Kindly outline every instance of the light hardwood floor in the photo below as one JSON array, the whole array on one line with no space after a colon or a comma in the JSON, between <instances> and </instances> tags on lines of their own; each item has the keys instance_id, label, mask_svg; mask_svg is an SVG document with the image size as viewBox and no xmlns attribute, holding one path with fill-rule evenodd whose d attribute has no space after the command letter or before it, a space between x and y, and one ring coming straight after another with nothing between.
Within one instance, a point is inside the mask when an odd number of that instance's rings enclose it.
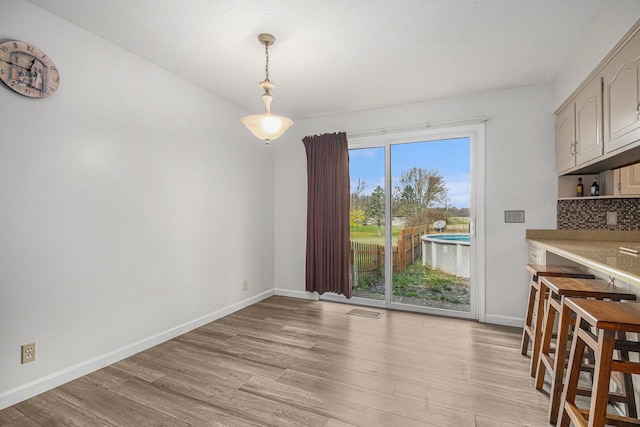
<instances>
[{"instance_id":1,"label":"light hardwood floor","mask_svg":"<svg viewBox=\"0 0 640 427\"><path fill-rule=\"evenodd\" d=\"M519 353L521 329L493 326L470 321L378 309L366 309L384 312L380 319L346 315L353 307L348 305L271 296L266 300L86 376L1 411L0 426L238 426L431 426L466 427L549 426L546 416L548 396L534 389L534 382L528 373L529 360Z\"/></svg>"}]
</instances>

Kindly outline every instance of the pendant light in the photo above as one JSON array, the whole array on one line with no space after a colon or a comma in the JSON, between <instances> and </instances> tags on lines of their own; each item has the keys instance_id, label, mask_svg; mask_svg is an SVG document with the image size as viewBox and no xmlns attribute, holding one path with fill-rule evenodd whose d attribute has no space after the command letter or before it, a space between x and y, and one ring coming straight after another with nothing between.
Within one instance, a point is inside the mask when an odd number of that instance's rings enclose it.
<instances>
[{"instance_id":1,"label":"pendant light","mask_svg":"<svg viewBox=\"0 0 640 427\"><path fill-rule=\"evenodd\" d=\"M266 75L265 80L258 84L265 91L262 97L265 107L265 113L242 117L241 121L255 136L265 141L268 146L271 141L281 136L287 129L293 125L293 121L285 117L271 114L270 108L273 98L269 92L274 89L275 85L269 80L269 55L268 51L269 47L275 43L275 38L272 34L262 33L257 37L261 44L265 46L265 69Z\"/></svg>"}]
</instances>

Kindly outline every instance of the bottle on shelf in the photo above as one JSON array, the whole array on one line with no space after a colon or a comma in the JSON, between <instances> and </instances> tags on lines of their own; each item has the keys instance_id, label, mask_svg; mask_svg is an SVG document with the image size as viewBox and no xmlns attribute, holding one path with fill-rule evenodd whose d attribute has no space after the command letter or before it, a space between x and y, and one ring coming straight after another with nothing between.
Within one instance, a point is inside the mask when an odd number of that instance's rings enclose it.
<instances>
[{"instance_id":1,"label":"bottle on shelf","mask_svg":"<svg viewBox=\"0 0 640 427\"><path fill-rule=\"evenodd\" d=\"M583 197L584 193L584 188L582 182L582 178L578 178L578 183L576 187L577 198L578 197Z\"/></svg>"},{"instance_id":2,"label":"bottle on shelf","mask_svg":"<svg viewBox=\"0 0 640 427\"><path fill-rule=\"evenodd\" d=\"M594 180L591 186L591 196L599 196L599 186L597 182L597 177L594 177Z\"/></svg>"}]
</instances>

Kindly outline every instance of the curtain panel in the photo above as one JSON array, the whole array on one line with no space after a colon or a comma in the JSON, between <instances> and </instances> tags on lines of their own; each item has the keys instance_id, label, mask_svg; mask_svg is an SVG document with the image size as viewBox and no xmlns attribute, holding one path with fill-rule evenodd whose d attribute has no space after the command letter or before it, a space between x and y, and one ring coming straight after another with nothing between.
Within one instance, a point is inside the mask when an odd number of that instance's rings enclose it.
<instances>
[{"instance_id":1,"label":"curtain panel","mask_svg":"<svg viewBox=\"0 0 640 427\"><path fill-rule=\"evenodd\" d=\"M305 278L307 291L320 293L331 292L351 297L351 292L349 268L350 264L350 245L349 212L350 196L348 144L345 132L308 136L303 139L307 157L308 193L307 220L306 267Z\"/></svg>"}]
</instances>

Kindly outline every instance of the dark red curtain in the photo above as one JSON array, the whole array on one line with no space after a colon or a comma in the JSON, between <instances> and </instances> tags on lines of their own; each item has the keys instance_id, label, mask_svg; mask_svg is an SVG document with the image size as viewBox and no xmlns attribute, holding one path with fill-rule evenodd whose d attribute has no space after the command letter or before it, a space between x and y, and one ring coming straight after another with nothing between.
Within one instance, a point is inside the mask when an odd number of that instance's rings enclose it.
<instances>
[{"instance_id":1,"label":"dark red curtain","mask_svg":"<svg viewBox=\"0 0 640 427\"><path fill-rule=\"evenodd\" d=\"M349 211L350 196L348 146L346 132L309 136L303 139L307 157L308 192L306 261L306 291L319 293L332 292L351 298L351 291L349 269L350 262Z\"/></svg>"}]
</instances>

